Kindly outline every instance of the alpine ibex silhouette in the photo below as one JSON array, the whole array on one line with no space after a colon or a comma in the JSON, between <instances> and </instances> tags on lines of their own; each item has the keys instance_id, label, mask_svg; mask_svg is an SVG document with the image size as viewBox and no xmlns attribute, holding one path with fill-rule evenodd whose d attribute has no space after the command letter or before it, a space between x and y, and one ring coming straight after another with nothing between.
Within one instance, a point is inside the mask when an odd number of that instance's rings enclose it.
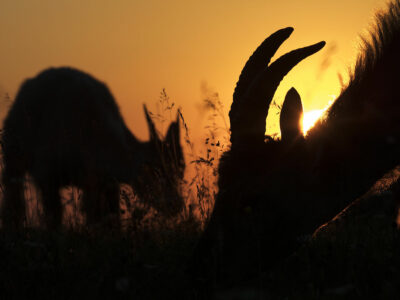
<instances>
[{"instance_id":1,"label":"alpine ibex silhouette","mask_svg":"<svg viewBox=\"0 0 400 300\"><path fill-rule=\"evenodd\" d=\"M277 88L284 76L299 62L320 50L325 43L321 42L311 46L295 50L282 56L270 64L270 60L282 43L291 35L293 28L282 29L269 36L257 49L245 64L234 92L230 113L231 135L231 149L222 156L219 168L219 191L210 221L195 251L191 267L196 277L210 280L218 284L227 284L246 280L273 266L276 262L292 253L298 247L301 240L337 214L347 205L367 191L371 185L400 162L400 94L399 89L400 53L400 1L394 1L386 13L378 14L377 24L369 42L365 42L363 52L359 56L347 86L326 113L303 138L300 122L302 110L301 97L294 88L288 90L280 115L281 139L277 140L265 136L266 120L268 109Z\"/></svg>"},{"instance_id":2,"label":"alpine ibex silhouette","mask_svg":"<svg viewBox=\"0 0 400 300\"><path fill-rule=\"evenodd\" d=\"M132 186L134 191L140 200L156 208L175 214L184 207L184 201L179 192L179 182L182 178L185 166L180 141L179 120L170 124L165 140L160 139L146 107L144 109L150 132L150 142L141 142L128 130L112 95L107 86L88 74L72 68L64 67L47 69L31 79L26 80L22 85L4 123L3 144L4 165L3 176L4 193L3 218L3 226L13 228L22 226L25 217L24 180L26 173L31 176L41 195L46 227L61 227L63 210L59 193L62 186L73 185L83 190L82 205L88 225L102 221L106 215L115 215L119 218L120 183L126 183Z\"/></svg>"}]
</instances>

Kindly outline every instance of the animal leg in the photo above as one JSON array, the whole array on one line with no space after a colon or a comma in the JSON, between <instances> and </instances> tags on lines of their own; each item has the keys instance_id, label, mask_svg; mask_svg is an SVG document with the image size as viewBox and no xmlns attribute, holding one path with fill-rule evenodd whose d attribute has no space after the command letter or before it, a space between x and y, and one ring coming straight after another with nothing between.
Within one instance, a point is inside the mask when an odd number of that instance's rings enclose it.
<instances>
[{"instance_id":1,"label":"animal leg","mask_svg":"<svg viewBox=\"0 0 400 300\"><path fill-rule=\"evenodd\" d=\"M108 223L108 217L111 217L116 220L106 225L120 226L119 213L120 208L119 205L120 195L119 184L116 182L108 182L100 185L93 181L87 184L83 190L83 208L86 215L86 222L88 226L99 223Z\"/></svg>"},{"instance_id":2,"label":"animal leg","mask_svg":"<svg viewBox=\"0 0 400 300\"><path fill-rule=\"evenodd\" d=\"M49 182L43 182L37 185L41 191L42 199L44 214L44 219L47 229L60 229L62 224L62 212L63 214L61 200L59 190L59 185Z\"/></svg>"},{"instance_id":3,"label":"animal leg","mask_svg":"<svg viewBox=\"0 0 400 300\"><path fill-rule=\"evenodd\" d=\"M3 222L3 228L7 230L12 230L22 228L25 217L26 217L25 212L24 185L24 178L25 172L23 172L21 167L16 164L11 164L6 162L6 165L3 174L3 191L4 193L3 202L4 200L2 212Z\"/></svg>"},{"instance_id":4,"label":"animal leg","mask_svg":"<svg viewBox=\"0 0 400 300\"><path fill-rule=\"evenodd\" d=\"M101 218L105 218L109 215L110 226L117 227L115 228L119 229L121 225L120 214L120 187L118 182L114 182L110 181L105 184L102 193L102 199Z\"/></svg>"}]
</instances>

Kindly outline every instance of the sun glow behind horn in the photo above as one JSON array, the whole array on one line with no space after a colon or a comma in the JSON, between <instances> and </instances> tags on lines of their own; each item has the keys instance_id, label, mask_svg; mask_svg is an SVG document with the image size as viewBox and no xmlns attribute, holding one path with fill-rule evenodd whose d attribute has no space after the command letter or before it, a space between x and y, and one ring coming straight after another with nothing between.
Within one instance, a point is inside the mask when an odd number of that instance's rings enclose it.
<instances>
[{"instance_id":1,"label":"sun glow behind horn","mask_svg":"<svg viewBox=\"0 0 400 300\"><path fill-rule=\"evenodd\" d=\"M312 110L304 113L303 116L302 120L303 130L303 134L306 134L309 129L313 127L313 126L322 114L324 113L325 109L321 109L317 110Z\"/></svg>"},{"instance_id":2,"label":"sun glow behind horn","mask_svg":"<svg viewBox=\"0 0 400 300\"><path fill-rule=\"evenodd\" d=\"M333 102L336 97L332 94L332 100L330 100L328 104L325 108L308 111L303 113L302 122L303 134L306 135L306 134L314 125L317 121L325 112L330 106Z\"/></svg>"}]
</instances>

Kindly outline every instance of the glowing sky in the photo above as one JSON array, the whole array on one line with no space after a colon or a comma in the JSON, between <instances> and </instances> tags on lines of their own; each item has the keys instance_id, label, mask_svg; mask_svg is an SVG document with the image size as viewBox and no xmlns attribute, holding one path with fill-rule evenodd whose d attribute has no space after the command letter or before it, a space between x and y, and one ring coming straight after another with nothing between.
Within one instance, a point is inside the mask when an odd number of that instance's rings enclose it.
<instances>
[{"instance_id":1,"label":"glowing sky","mask_svg":"<svg viewBox=\"0 0 400 300\"><path fill-rule=\"evenodd\" d=\"M328 44L322 51L298 65L282 83L276 96L277 103L281 104L285 93L292 85L297 88L302 97L305 110L322 109L341 90L337 74L342 73L346 81L346 69L354 60L359 42L358 35L368 28L376 9L384 7L384 0L347 0L325 1L318 0L280 1L257 0L247 1L231 0L227 1L209 0L198 1L132 0L111 1L107 0L0 0L0 94L9 93L13 98L22 79L35 75L41 70L50 66L70 65L86 71L108 84L119 104L129 126L139 138L148 138L141 103L146 102L153 111L160 92L163 87L177 106L181 106L194 135L201 136L205 122L199 110L201 99L201 84L205 82L212 89L219 92L227 115L231 102L233 89L243 66L249 56L264 38L278 29L292 25L296 30L278 53L279 54L323 40ZM3 100L0 104L0 119L5 113L7 104ZM273 132L278 129L272 126L269 131ZM271 113L274 119L277 114Z\"/></svg>"}]
</instances>

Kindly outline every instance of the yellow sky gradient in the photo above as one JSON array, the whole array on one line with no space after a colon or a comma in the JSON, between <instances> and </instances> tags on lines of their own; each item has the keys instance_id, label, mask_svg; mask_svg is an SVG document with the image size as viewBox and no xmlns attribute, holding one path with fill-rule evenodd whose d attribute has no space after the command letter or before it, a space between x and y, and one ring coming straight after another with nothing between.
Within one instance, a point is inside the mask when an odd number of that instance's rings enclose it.
<instances>
[{"instance_id":1,"label":"yellow sky gradient","mask_svg":"<svg viewBox=\"0 0 400 300\"><path fill-rule=\"evenodd\" d=\"M208 0L199 1L133 0L110 1L106 0L1 0L0 8L0 94L8 93L13 98L22 80L35 75L40 71L51 66L72 66L86 71L107 84L112 91L130 128L140 139L147 139L142 103L147 103L153 111L162 87L176 104L181 107L196 140L202 136L206 122L199 110L202 82L219 93L227 114L231 104L233 90L241 70L248 57L265 38L278 29L292 25L296 29L277 54L324 40L328 45L320 52L298 65L283 81L275 98L277 103L281 104L285 93L292 85L297 88L302 97L305 110L322 109L340 90L338 72L346 77L347 67L351 66L358 51L358 37L371 24L375 10L386 6L384 0L347 0L325 1L318 0L282 1L257 0L247 1L232 0L228 1ZM268 133L278 131L275 112L271 112ZM0 104L0 118L4 117L8 103L3 100Z\"/></svg>"}]
</instances>

